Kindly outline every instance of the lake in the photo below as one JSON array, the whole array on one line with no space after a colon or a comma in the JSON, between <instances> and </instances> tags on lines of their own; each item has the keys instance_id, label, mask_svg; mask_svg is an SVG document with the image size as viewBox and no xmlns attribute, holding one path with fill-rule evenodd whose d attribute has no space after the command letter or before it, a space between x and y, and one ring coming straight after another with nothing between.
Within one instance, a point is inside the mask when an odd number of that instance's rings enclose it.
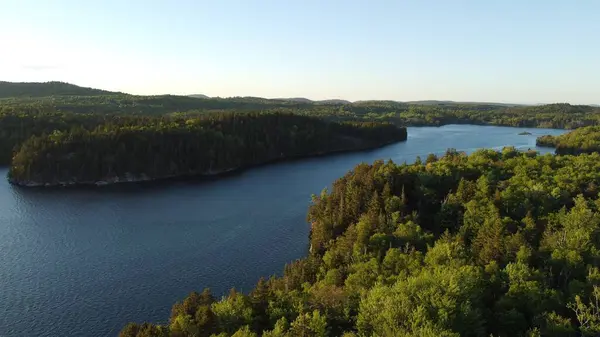
<instances>
[{"instance_id":1,"label":"lake","mask_svg":"<svg viewBox=\"0 0 600 337\"><path fill-rule=\"evenodd\" d=\"M407 141L371 151L343 154L285 162L259 167L216 179L80 189L24 189L9 185L4 178L0 179L0 336L36 337L41 336L115 336L128 321L167 322L173 302L184 298L189 292L209 287L219 296L232 287L248 292L259 278L281 272L284 264L307 254L309 226L305 218L311 195L319 192L359 163L392 158L396 163L411 162L419 155L424 159L428 153L443 154L448 147L469 153L479 148L500 149L508 144L524 150L535 147L535 137L546 134L559 135L563 130L463 125L449 125L442 127L409 127ZM0 176L4 177L8 169L0 167ZM526 130L532 135L518 135ZM537 149L542 153L553 149Z\"/></svg>"}]
</instances>

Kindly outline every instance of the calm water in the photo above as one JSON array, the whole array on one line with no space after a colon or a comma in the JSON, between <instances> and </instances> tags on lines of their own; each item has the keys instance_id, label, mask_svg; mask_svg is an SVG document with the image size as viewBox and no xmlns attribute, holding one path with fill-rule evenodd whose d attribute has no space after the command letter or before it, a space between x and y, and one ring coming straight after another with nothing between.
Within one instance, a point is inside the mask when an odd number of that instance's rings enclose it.
<instances>
[{"instance_id":1,"label":"calm water","mask_svg":"<svg viewBox=\"0 0 600 337\"><path fill-rule=\"evenodd\" d=\"M483 126L450 125L439 128L410 128L408 141L372 151L309 159L265 166L213 181L181 182L154 185L116 186L96 189L30 190L10 186L4 179L0 179L0 336L116 336L123 325L130 321L165 321L169 316L171 305L191 291L210 287L219 295L232 286L247 292L258 278L280 272L284 264L306 254L309 228L305 217L311 194L319 192L358 163L390 158L399 163L432 153L441 154L450 147L469 152L482 147L499 149L508 144L522 149L535 148L535 137L544 134L561 134L562 130L508 128ZM0 167L0 176L6 175L6 169ZM532 135L517 135L528 130Z\"/></svg>"}]
</instances>

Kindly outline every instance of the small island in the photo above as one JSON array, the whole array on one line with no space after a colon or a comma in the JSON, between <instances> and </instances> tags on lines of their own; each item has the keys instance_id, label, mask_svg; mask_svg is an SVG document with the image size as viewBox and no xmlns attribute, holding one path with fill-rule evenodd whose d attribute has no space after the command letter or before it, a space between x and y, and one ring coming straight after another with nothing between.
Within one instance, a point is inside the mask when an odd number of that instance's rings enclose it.
<instances>
[{"instance_id":1,"label":"small island","mask_svg":"<svg viewBox=\"0 0 600 337\"><path fill-rule=\"evenodd\" d=\"M76 129L66 132L56 131L48 135L34 136L24 142L13 158L9 173L9 181L14 184L24 186L108 185L118 183L146 181L178 177L215 175L279 160L320 155L336 152L371 149L407 139L407 129L389 123L371 122L328 122L321 119L285 113L226 113L201 115L197 117L151 118L142 118L122 124L113 123L101 125L92 130Z\"/></svg>"},{"instance_id":2,"label":"small island","mask_svg":"<svg viewBox=\"0 0 600 337\"><path fill-rule=\"evenodd\" d=\"M517 135L531 135L533 134L527 131L523 131L525 132L521 132Z\"/></svg>"}]
</instances>

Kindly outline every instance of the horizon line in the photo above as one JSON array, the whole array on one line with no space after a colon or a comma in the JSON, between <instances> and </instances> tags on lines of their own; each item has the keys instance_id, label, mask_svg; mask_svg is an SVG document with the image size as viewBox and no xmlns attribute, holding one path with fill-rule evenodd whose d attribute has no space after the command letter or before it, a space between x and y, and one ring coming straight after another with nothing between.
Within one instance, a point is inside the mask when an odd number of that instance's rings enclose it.
<instances>
[{"instance_id":1,"label":"horizon line","mask_svg":"<svg viewBox=\"0 0 600 337\"><path fill-rule=\"evenodd\" d=\"M134 96L181 96L185 97L196 96L206 96L206 98L226 99L237 98L257 98L271 100L307 100L314 103L330 101L342 101L351 103L370 102L385 102L385 101L398 103L417 104L426 102L439 103L473 104L507 105L536 106L556 104L583 105L583 106L600 107L600 104L596 103L580 104L568 102L549 102L527 103L520 103L508 101L482 101L462 100L440 99L401 100L391 99L365 99L351 100L343 98L336 98L314 99L304 96L272 97L249 95L218 96L212 96L200 93L193 93L189 94L183 93L165 93L141 94L109 89L104 89L96 87L80 85L64 81L56 80L33 82L21 82L0 80L0 83L21 84L40 84L59 83L71 85L83 88L106 91L107 93L131 95Z\"/></svg>"}]
</instances>

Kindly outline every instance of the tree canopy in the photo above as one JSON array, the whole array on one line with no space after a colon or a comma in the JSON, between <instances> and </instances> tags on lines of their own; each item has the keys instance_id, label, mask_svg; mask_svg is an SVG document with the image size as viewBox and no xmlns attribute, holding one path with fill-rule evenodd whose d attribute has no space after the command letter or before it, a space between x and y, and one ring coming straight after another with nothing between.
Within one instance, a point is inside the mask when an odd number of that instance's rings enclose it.
<instances>
[{"instance_id":1,"label":"tree canopy","mask_svg":"<svg viewBox=\"0 0 600 337\"><path fill-rule=\"evenodd\" d=\"M406 129L389 124L372 122L328 122L311 117L277 113L223 113L202 115L191 118L176 117L164 118L125 119L117 123L104 123L93 129L77 128L67 132L57 131L39 136L33 136L24 142L13 158L9 173L12 182L23 185L51 185L94 184L113 182L149 180L178 176L214 174L264 163L276 160L327 153L371 148L407 139Z\"/></svg>"},{"instance_id":2,"label":"tree canopy","mask_svg":"<svg viewBox=\"0 0 600 337\"><path fill-rule=\"evenodd\" d=\"M147 336L483 336L597 336L600 332L600 254L600 190L600 155L596 153L573 156L542 155L506 148L501 151L480 150L470 155L450 150L441 159L433 156L410 165L382 161L359 165L334 183L331 189L314 196L307 219L312 225L309 256L285 266L282 276L260 280L250 293L243 294L233 290L226 296L215 298L207 288L202 294L194 293L175 305L168 324L160 325L130 323L121 333L121 337Z\"/></svg>"},{"instance_id":3,"label":"tree canopy","mask_svg":"<svg viewBox=\"0 0 600 337\"><path fill-rule=\"evenodd\" d=\"M555 147L557 154L570 154L591 153L600 151L600 126L590 126L579 128L559 136L552 136L548 135L540 137L536 140L537 146Z\"/></svg>"},{"instance_id":4,"label":"tree canopy","mask_svg":"<svg viewBox=\"0 0 600 337\"><path fill-rule=\"evenodd\" d=\"M319 118L331 121L375 121L391 123L400 126L437 126L449 124L467 124L574 129L578 127L600 124L600 107L564 104L552 104L540 106L516 106L481 103L427 102L406 103L393 101L371 101L351 102L340 100L312 101L305 99L268 99L257 97L202 98L172 95L139 96L81 87L61 82L35 83L20 83L0 82L0 165L8 165L22 143L32 136L39 136L57 131L66 132L80 128L91 130L105 124L133 123L130 119L136 119L138 124L150 117L193 117L209 113L288 113Z\"/></svg>"}]
</instances>

